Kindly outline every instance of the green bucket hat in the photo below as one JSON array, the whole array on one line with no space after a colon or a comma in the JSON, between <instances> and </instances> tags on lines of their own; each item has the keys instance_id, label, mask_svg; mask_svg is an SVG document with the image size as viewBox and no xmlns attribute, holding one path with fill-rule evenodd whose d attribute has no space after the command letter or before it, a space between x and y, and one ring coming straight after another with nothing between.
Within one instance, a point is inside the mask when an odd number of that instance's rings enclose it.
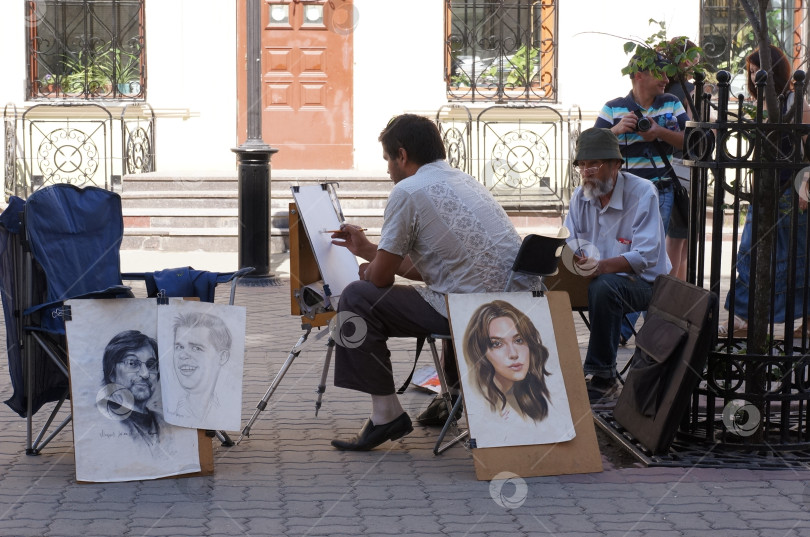
<instances>
[{"instance_id":1,"label":"green bucket hat","mask_svg":"<svg viewBox=\"0 0 810 537\"><path fill-rule=\"evenodd\" d=\"M609 160L613 159L624 160L620 151L618 138L610 129L604 128L590 128L580 133L577 143L576 150L576 155L573 164L577 165L579 160Z\"/></svg>"}]
</instances>

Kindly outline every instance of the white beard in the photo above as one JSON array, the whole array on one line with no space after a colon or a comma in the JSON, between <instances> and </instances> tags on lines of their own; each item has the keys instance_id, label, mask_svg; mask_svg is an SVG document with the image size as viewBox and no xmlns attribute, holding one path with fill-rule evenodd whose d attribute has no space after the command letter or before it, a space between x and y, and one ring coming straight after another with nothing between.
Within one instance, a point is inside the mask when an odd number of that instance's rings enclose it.
<instances>
[{"instance_id":1,"label":"white beard","mask_svg":"<svg viewBox=\"0 0 810 537\"><path fill-rule=\"evenodd\" d=\"M609 179L604 182L597 180L596 184L583 182L582 187L582 192L584 199L591 200L597 199L611 192L614 186L614 179Z\"/></svg>"}]
</instances>

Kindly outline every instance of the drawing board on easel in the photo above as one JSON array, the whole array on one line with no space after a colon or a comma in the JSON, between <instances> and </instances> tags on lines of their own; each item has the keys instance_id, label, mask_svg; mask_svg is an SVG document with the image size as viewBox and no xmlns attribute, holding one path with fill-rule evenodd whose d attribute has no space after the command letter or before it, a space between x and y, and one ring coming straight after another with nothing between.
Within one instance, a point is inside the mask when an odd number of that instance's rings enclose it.
<instances>
[{"instance_id":1,"label":"drawing board on easel","mask_svg":"<svg viewBox=\"0 0 810 537\"><path fill-rule=\"evenodd\" d=\"M348 284L358 279L359 266L356 258L348 249L333 245L330 230L337 230L343 222L342 213L333 183L324 183L316 185L305 185L291 187L295 203L290 205L290 256L292 314L297 315L302 313L296 293L300 293L305 286L321 281L328 286L333 305Z\"/></svg>"}]
</instances>

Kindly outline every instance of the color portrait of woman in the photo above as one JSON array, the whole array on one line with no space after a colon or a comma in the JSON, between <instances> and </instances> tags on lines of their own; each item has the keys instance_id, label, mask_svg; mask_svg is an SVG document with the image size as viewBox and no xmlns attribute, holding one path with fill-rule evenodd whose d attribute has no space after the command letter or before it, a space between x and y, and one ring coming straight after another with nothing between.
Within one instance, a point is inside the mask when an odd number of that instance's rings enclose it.
<instances>
[{"instance_id":1,"label":"color portrait of woman","mask_svg":"<svg viewBox=\"0 0 810 537\"><path fill-rule=\"evenodd\" d=\"M495 300L478 307L470 319L464 337L464 356L477 389L489 404L491 410L506 418L511 412L539 423L548 416L550 399L546 379L550 374L546 367L550 352L543 344L538 330L527 316L511 304L502 300Z\"/></svg>"}]
</instances>

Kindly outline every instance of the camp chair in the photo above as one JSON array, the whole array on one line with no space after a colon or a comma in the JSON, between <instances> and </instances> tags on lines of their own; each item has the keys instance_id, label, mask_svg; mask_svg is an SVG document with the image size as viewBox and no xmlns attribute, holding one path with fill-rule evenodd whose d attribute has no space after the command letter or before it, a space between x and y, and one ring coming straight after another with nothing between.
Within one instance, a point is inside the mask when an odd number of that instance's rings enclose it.
<instances>
[{"instance_id":1,"label":"camp chair","mask_svg":"<svg viewBox=\"0 0 810 537\"><path fill-rule=\"evenodd\" d=\"M23 390L26 402L25 415L27 422L26 454L38 454L71 420L70 414L45 438L52 423L69 393L63 302L67 299L132 297L129 288L123 285L120 277L119 250L123 234L120 196L97 187L79 188L68 183L44 187L31 195L25 203L22 221L22 263L19 274L23 281L19 303L22 313L22 353L26 372ZM36 439L32 440L34 413L46 402L57 401Z\"/></svg>"},{"instance_id":2,"label":"camp chair","mask_svg":"<svg viewBox=\"0 0 810 537\"><path fill-rule=\"evenodd\" d=\"M504 292L510 292L516 274L522 274L539 278L538 287L540 292L546 292L545 278L557 273L558 262L562 252L568 233L567 228L561 228L558 236L552 237L533 234L528 235L524 238L511 268L509 276L504 288ZM460 412L463 398L459 396L453 404L450 392L442 367L435 341L440 340L451 340L451 336L446 334L433 334L427 339L438 375L441 389L440 394L449 412L448 418L434 446L434 455L438 455L468 436L469 430L460 431L457 424L456 413ZM445 437L450 430L454 430L454 437L442 445Z\"/></svg>"}]
</instances>

